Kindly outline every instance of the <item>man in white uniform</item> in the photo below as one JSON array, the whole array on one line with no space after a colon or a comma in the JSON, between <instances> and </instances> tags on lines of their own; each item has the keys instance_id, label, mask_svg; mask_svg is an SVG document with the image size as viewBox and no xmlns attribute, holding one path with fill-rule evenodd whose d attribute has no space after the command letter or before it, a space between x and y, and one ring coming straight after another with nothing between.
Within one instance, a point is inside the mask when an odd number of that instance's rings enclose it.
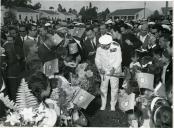
<instances>
[{"instance_id":1,"label":"man in white uniform","mask_svg":"<svg viewBox=\"0 0 174 128\"><path fill-rule=\"evenodd\" d=\"M117 96L119 84L119 78L115 77L112 77L112 74L121 72L121 67L122 57L120 45L116 42L113 41L111 36L109 35L105 35L99 38L100 47L98 47L96 53L95 62L100 74L101 78L101 84L100 89L102 93L101 97L102 103L100 110L105 110L107 101L108 84L110 80L111 90L111 101L110 103L111 107L111 111L115 111L115 107L117 100Z\"/></svg>"}]
</instances>

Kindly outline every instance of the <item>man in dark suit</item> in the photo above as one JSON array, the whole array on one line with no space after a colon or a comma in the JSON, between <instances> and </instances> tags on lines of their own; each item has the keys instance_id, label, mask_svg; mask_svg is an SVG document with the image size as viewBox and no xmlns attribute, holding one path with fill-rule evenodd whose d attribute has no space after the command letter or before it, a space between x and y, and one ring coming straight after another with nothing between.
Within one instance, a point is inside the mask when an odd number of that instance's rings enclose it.
<instances>
[{"instance_id":1,"label":"man in dark suit","mask_svg":"<svg viewBox=\"0 0 174 128\"><path fill-rule=\"evenodd\" d=\"M16 93L18 88L20 84L21 76L22 71L23 73L23 69L21 67L19 57L18 59L17 55L14 45L14 38L12 36L8 36L7 39L7 41L3 46L5 50L4 63L6 63L7 67L6 65L5 73L7 80L5 80L6 82L7 91L9 95L10 99L15 101L16 97Z\"/></svg>"},{"instance_id":2,"label":"man in dark suit","mask_svg":"<svg viewBox=\"0 0 174 128\"><path fill-rule=\"evenodd\" d=\"M86 31L86 34L87 38L82 44L83 49L84 53L83 56L84 54L84 60L89 60L94 63L95 53L96 55L96 50L99 44L99 38L95 36L95 34L92 28L88 28Z\"/></svg>"},{"instance_id":3,"label":"man in dark suit","mask_svg":"<svg viewBox=\"0 0 174 128\"><path fill-rule=\"evenodd\" d=\"M1 65L0 77L0 95L2 93L6 94L5 91L5 83L4 82L2 70L3 70L2 67ZM1 100L0 103L0 118L4 116L5 116L5 106L3 102ZM0 60L1 58L2 57L4 52L5 52L4 47L3 49L0 45ZM0 63L2 66L2 61L1 59Z\"/></svg>"}]
</instances>

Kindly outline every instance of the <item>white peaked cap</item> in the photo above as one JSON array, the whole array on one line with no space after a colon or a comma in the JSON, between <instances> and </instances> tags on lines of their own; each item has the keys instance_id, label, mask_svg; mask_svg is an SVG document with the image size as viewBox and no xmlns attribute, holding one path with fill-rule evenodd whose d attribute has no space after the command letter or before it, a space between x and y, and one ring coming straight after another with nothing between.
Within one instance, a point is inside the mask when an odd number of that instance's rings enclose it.
<instances>
[{"instance_id":1,"label":"white peaked cap","mask_svg":"<svg viewBox=\"0 0 174 128\"><path fill-rule=\"evenodd\" d=\"M104 35L100 37L99 40L100 45L101 44L106 44L104 45L109 44L114 40L112 40L112 36L108 35Z\"/></svg>"},{"instance_id":2,"label":"white peaked cap","mask_svg":"<svg viewBox=\"0 0 174 128\"><path fill-rule=\"evenodd\" d=\"M112 24L113 23L111 19L109 19L109 20L104 23L106 24Z\"/></svg>"},{"instance_id":3,"label":"white peaked cap","mask_svg":"<svg viewBox=\"0 0 174 128\"><path fill-rule=\"evenodd\" d=\"M171 31L170 27L167 25L163 24L162 27L165 29L169 29L167 30Z\"/></svg>"},{"instance_id":4,"label":"white peaked cap","mask_svg":"<svg viewBox=\"0 0 174 128\"><path fill-rule=\"evenodd\" d=\"M148 25L154 25L156 23L154 22L148 22Z\"/></svg>"},{"instance_id":5,"label":"white peaked cap","mask_svg":"<svg viewBox=\"0 0 174 128\"><path fill-rule=\"evenodd\" d=\"M129 23L124 23L126 24L130 27L133 28L133 26Z\"/></svg>"},{"instance_id":6,"label":"white peaked cap","mask_svg":"<svg viewBox=\"0 0 174 128\"><path fill-rule=\"evenodd\" d=\"M50 23L46 23L45 26L48 27L46 26L51 26L51 24Z\"/></svg>"}]
</instances>

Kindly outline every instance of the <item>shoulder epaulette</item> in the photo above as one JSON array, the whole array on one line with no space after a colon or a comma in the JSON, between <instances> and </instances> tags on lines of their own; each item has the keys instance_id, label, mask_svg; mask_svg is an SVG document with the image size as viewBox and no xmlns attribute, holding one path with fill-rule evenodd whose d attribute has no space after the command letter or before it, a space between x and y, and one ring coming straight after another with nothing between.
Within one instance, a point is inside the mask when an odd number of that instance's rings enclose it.
<instances>
[{"instance_id":1,"label":"shoulder epaulette","mask_svg":"<svg viewBox=\"0 0 174 128\"><path fill-rule=\"evenodd\" d=\"M112 42L113 45L120 46L120 44L114 41L115 42Z\"/></svg>"}]
</instances>

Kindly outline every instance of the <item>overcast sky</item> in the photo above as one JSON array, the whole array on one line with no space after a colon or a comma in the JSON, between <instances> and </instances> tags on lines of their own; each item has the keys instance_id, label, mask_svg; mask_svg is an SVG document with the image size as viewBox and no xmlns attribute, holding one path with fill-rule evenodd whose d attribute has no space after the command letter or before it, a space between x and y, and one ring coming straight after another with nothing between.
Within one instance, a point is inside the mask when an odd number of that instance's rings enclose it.
<instances>
[{"instance_id":1,"label":"overcast sky","mask_svg":"<svg viewBox=\"0 0 174 128\"><path fill-rule=\"evenodd\" d=\"M91 2L93 6L97 6L98 8L98 12L105 10L108 7L111 12L116 10L117 9L139 8L143 8L144 6L144 1L141 0L137 1L122 1L124 0L118 1L113 1L107 0L109 1L104 1L90 0L92 1L86 0L65 0L67 1L59 0L31 0L33 5L34 4L38 2L40 2L42 4L42 8L41 9L47 10L51 6L53 6L56 10L57 8L59 3L64 7L62 8L66 8L66 10L69 10L69 8L75 9L79 12L80 9L84 6L88 6L89 4L89 2ZM161 7L164 7L166 2L164 1L146 1L146 8L148 8L153 11L155 10L159 10L160 12ZM172 7L172 1L169 1L169 7Z\"/></svg>"}]
</instances>

